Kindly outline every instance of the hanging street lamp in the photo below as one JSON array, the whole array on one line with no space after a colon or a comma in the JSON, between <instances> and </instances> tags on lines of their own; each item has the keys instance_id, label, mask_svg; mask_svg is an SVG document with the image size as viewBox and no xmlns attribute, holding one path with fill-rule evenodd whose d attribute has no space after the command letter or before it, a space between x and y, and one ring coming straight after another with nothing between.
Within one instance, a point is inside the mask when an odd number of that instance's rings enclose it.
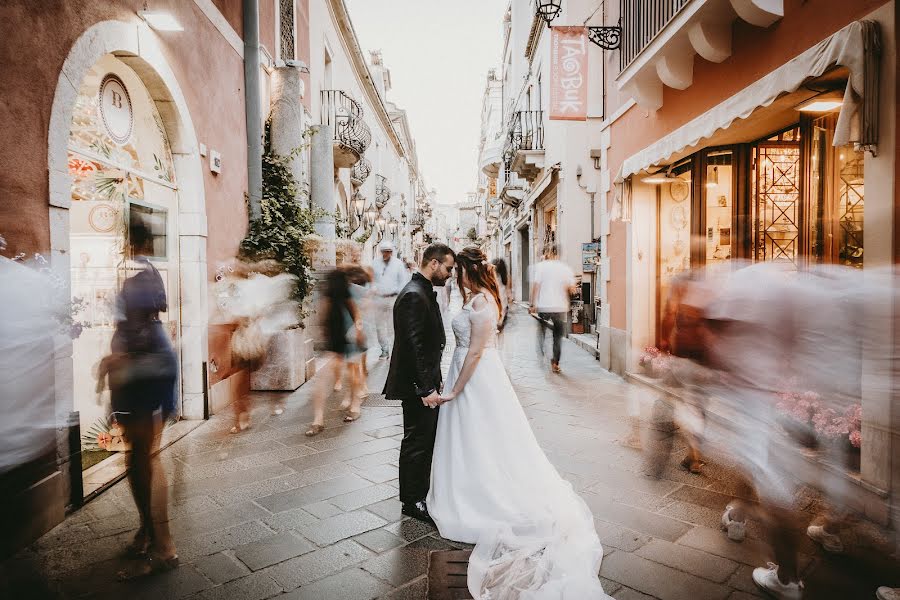
<instances>
[{"instance_id":1,"label":"hanging street lamp","mask_svg":"<svg viewBox=\"0 0 900 600\"><path fill-rule=\"evenodd\" d=\"M548 28L551 22L558 17L562 9L562 0L537 0L536 14L547 23Z\"/></svg>"},{"instance_id":2,"label":"hanging street lamp","mask_svg":"<svg viewBox=\"0 0 900 600\"><path fill-rule=\"evenodd\" d=\"M368 227L372 227L374 224L378 216L378 212L374 205L370 205L368 209L365 212L365 222Z\"/></svg>"}]
</instances>

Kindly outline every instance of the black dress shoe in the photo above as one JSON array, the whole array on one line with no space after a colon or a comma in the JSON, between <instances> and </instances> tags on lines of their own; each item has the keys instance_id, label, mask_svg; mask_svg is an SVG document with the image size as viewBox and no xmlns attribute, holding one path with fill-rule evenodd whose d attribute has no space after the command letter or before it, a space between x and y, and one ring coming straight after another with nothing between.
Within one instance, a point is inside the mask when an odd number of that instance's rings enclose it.
<instances>
[{"instance_id":1,"label":"black dress shoe","mask_svg":"<svg viewBox=\"0 0 900 600\"><path fill-rule=\"evenodd\" d=\"M403 503L401 511L403 514L434 526L434 522L429 514L427 508L425 501L421 501L413 503Z\"/></svg>"}]
</instances>

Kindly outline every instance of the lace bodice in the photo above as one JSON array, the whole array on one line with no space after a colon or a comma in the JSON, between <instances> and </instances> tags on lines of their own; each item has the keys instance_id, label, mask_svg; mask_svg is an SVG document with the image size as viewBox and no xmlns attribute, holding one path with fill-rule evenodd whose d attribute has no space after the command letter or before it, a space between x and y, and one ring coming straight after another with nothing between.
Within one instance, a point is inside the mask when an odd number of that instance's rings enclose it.
<instances>
[{"instance_id":1,"label":"lace bodice","mask_svg":"<svg viewBox=\"0 0 900 600\"><path fill-rule=\"evenodd\" d=\"M455 338L457 348L468 348L470 344L474 319L476 326L490 327L492 332L485 347L497 347L497 314L492 301L482 311L476 311L472 305L476 298L485 294L477 294L464 304L461 311L453 318L451 325Z\"/></svg>"}]
</instances>

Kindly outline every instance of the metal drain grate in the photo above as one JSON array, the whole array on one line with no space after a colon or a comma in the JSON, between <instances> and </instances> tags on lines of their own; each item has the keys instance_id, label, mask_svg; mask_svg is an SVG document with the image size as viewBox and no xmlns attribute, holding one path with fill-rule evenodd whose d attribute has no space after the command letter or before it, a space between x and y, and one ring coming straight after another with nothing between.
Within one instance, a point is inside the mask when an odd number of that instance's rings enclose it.
<instances>
[{"instance_id":1,"label":"metal drain grate","mask_svg":"<svg viewBox=\"0 0 900 600\"><path fill-rule=\"evenodd\" d=\"M395 407L399 408L403 405L400 400L390 400L385 398L383 394L375 393L370 393L363 403L363 407Z\"/></svg>"}]
</instances>

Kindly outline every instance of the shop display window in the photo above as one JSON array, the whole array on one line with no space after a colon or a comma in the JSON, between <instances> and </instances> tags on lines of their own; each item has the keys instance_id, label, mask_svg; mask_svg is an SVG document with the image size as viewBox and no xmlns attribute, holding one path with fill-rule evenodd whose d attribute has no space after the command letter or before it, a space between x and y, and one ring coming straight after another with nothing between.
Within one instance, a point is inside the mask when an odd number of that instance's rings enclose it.
<instances>
[{"instance_id":1,"label":"shop display window","mask_svg":"<svg viewBox=\"0 0 900 600\"><path fill-rule=\"evenodd\" d=\"M673 182L663 184L659 187L658 214L658 280L659 284L658 310L660 319L668 298L673 279L692 268L691 247L692 201L693 196L692 177L693 160L688 160L674 166L670 174L676 178Z\"/></svg>"},{"instance_id":2,"label":"shop display window","mask_svg":"<svg viewBox=\"0 0 900 600\"><path fill-rule=\"evenodd\" d=\"M801 178L802 174L800 136L800 128L796 127L771 136L755 146L753 175L752 179L754 204L754 258L759 261L786 262L796 266L801 253L800 227L801 209Z\"/></svg>"},{"instance_id":3,"label":"shop display window","mask_svg":"<svg viewBox=\"0 0 900 600\"><path fill-rule=\"evenodd\" d=\"M733 224L733 195L734 183L733 154L730 150L710 151L706 156L706 168L704 188L705 198L705 262L708 268L712 268L727 261L732 258Z\"/></svg>"}]
</instances>

